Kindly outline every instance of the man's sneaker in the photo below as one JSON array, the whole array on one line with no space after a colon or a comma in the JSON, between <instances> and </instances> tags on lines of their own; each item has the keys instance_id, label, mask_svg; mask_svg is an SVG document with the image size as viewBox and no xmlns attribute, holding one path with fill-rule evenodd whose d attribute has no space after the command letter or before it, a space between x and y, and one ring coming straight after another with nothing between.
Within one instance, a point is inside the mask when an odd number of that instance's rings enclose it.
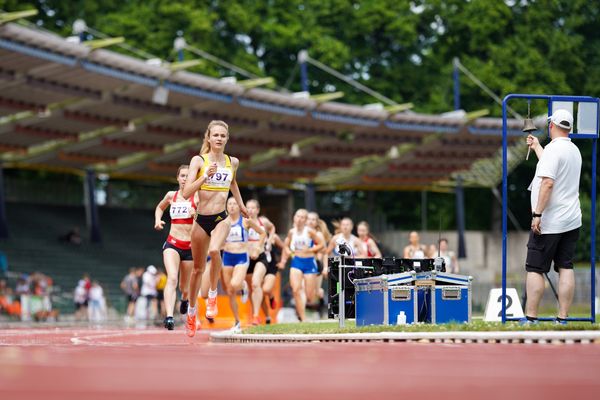
<instances>
[{"instance_id":1,"label":"man's sneaker","mask_svg":"<svg viewBox=\"0 0 600 400\"><path fill-rule=\"evenodd\" d=\"M555 321L555 324L563 325L567 325L568 321L568 320L564 318L556 317Z\"/></svg>"},{"instance_id":2,"label":"man's sneaker","mask_svg":"<svg viewBox=\"0 0 600 400\"><path fill-rule=\"evenodd\" d=\"M245 304L246 303L247 303L249 295L249 291L248 286L246 281L243 281L242 293L241 298L241 302Z\"/></svg>"},{"instance_id":3,"label":"man's sneaker","mask_svg":"<svg viewBox=\"0 0 600 400\"><path fill-rule=\"evenodd\" d=\"M187 313L189 304L189 300L181 300L180 307L180 314L182 314L183 315Z\"/></svg>"},{"instance_id":4,"label":"man's sneaker","mask_svg":"<svg viewBox=\"0 0 600 400\"><path fill-rule=\"evenodd\" d=\"M266 317L265 321L266 325L270 325L271 323L271 319L268 315L268 317Z\"/></svg>"},{"instance_id":5,"label":"man's sneaker","mask_svg":"<svg viewBox=\"0 0 600 400\"><path fill-rule=\"evenodd\" d=\"M169 330L173 330L175 325L174 318L172 317L166 317L164 321L164 327Z\"/></svg>"},{"instance_id":6,"label":"man's sneaker","mask_svg":"<svg viewBox=\"0 0 600 400\"><path fill-rule=\"evenodd\" d=\"M271 309L275 310L277 306L277 304L276 300L274 296L270 296L269 299L269 301Z\"/></svg>"},{"instance_id":7,"label":"man's sneaker","mask_svg":"<svg viewBox=\"0 0 600 400\"><path fill-rule=\"evenodd\" d=\"M261 324L261 321L259 316L255 316L254 318L253 316L252 324L253 326L257 326Z\"/></svg>"},{"instance_id":8,"label":"man's sneaker","mask_svg":"<svg viewBox=\"0 0 600 400\"><path fill-rule=\"evenodd\" d=\"M196 322L196 317L195 313L194 315L187 314L186 323L186 333L188 337L194 337L196 332L197 327Z\"/></svg>"},{"instance_id":9,"label":"man's sneaker","mask_svg":"<svg viewBox=\"0 0 600 400\"><path fill-rule=\"evenodd\" d=\"M210 296L207 300L206 312L205 315L208 320L213 319L217 316L218 312L217 303L217 299L216 297L212 298Z\"/></svg>"},{"instance_id":10,"label":"man's sneaker","mask_svg":"<svg viewBox=\"0 0 600 400\"><path fill-rule=\"evenodd\" d=\"M525 317L522 318L518 320L519 324L524 325L529 325L538 324L539 322L537 318L533 319Z\"/></svg>"},{"instance_id":11,"label":"man's sneaker","mask_svg":"<svg viewBox=\"0 0 600 400\"><path fill-rule=\"evenodd\" d=\"M232 328L230 330L231 333L236 333L234 334L241 333L242 333L241 326L240 322L236 322Z\"/></svg>"}]
</instances>

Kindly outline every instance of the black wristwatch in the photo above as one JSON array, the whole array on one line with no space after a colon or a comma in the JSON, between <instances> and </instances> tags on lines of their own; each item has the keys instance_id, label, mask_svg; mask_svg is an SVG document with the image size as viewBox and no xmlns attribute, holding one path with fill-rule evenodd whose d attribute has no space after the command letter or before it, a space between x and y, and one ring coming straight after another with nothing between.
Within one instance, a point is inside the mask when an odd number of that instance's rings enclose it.
<instances>
[{"instance_id":1,"label":"black wristwatch","mask_svg":"<svg viewBox=\"0 0 600 400\"><path fill-rule=\"evenodd\" d=\"M537 214L539 213L532 212L532 218L541 217L542 215L541 213Z\"/></svg>"}]
</instances>

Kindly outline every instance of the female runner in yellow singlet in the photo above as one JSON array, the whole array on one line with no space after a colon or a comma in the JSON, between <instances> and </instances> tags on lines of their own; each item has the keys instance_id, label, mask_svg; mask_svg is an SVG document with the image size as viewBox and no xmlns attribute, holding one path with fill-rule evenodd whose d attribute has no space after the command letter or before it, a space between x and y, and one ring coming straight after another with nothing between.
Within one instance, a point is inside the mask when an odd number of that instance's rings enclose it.
<instances>
[{"instance_id":1,"label":"female runner in yellow singlet","mask_svg":"<svg viewBox=\"0 0 600 400\"><path fill-rule=\"evenodd\" d=\"M222 263L220 252L231 227L231 223L227 217L226 202L230 190L240 209L241 216L248 218L248 214L242 199L235 176L239 165L239 160L223 153L229 137L228 125L222 121L215 120L210 122L205 133L204 140L200 154L193 157L190 163L189 176L196 178L186 180L183 192L184 197L188 198L198 191L199 205L194 226L192 230L191 244L194 262L190 282L189 294L190 298L186 326L186 332L189 337L194 337L197 328L196 321L196 305L203 273L206 266L206 258L207 254L211 257L210 274L210 285L207 302L206 318L214 318L217 314L217 285L221 271Z\"/></svg>"}]
</instances>

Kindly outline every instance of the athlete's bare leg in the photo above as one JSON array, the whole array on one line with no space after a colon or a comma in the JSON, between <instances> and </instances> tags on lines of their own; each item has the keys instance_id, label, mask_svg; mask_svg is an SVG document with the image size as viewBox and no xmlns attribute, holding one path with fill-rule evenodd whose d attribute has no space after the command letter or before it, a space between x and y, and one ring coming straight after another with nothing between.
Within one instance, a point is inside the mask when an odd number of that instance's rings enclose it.
<instances>
[{"instance_id":1,"label":"athlete's bare leg","mask_svg":"<svg viewBox=\"0 0 600 400\"><path fill-rule=\"evenodd\" d=\"M182 300L189 300L189 285L191 272L193 269L193 261L181 261L180 265L179 288L181 292L181 296Z\"/></svg>"},{"instance_id":2,"label":"athlete's bare leg","mask_svg":"<svg viewBox=\"0 0 600 400\"><path fill-rule=\"evenodd\" d=\"M163 259L167 275L167 282L164 291L164 301L166 316L168 317L172 317L175 303L176 301L176 296L177 280L179 271L180 259L179 253L175 249L168 248L163 251Z\"/></svg>"},{"instance_id":3,"label":"athlete's bare leg","mask_svg":"<svg viewBox=\"0 0 600 400\"><path fill-rule=\"evenodd\" d=\"M199 293L202 275L206 266L206 262L208 247L209 249L210 238L206 232L200 226L195 223L192 229L191 236L191 247L193 258L193 266L189 282L189 305L191 308L195 308L197 303L198 293Z\"/></svg>"},{"instance_id":4,"label":"athlete's bare leg","mask_svg":"<svg viewBox=\"0 0 600 400\"><path fill-rule=\"evenodd\" d=\"M222 260L220 252L230 231L231 224L227 218L219 223L212 232L208 249L208 254L211 258L210 277L210 290L217 290L220 275L222 266Z\"/></svg>"},{"instance_id":5,"label":"athlete's bare leg","mask_svg":"<svg viewBox=\"0 0 600 400\"><path fill-rule=\"evenodd\" d=\"M290 268L290 285L292 289L295 303L296 310L301 321L305 321L305 302L304 298L303 277L304 276L303 272L296 268Z\"/></svg>"},{"instance_id":6,"label":"athlete's bare leg","mask_svg":"<svg viewBox=\"0 0 600 400\"><path fill-rule=\"evenodd\" d=\"M262 283L266 273L266 266L261 262L255 263L255 265L251 280L252 294L251 300L252 304L253 317L258 317L263 297ZM268 314L265 315L268 316Z\"/></svg>"}]
</instances>

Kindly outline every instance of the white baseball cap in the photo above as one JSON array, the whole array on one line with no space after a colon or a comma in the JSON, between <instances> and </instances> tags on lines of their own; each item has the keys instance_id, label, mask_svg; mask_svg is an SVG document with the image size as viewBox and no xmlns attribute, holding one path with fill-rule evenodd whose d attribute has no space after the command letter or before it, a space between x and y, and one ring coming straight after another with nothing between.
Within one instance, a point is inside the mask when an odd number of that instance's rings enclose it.
<instances>
[{"instance_id":1,"label":"white baseball cap","mask_svg":"<svg viewBox=\"0 0 600 400\"><path fill-rule=\"evenodd\" d=\"M151 273L152 274L156 274L157 272L157 270L155 266L153 265L151 265L147 267L147 271Z\"/></svg>"},{"instance_id":2,"label":"white baseball cap","mask_svg":"<svg viewBox=\"0 0 600 400\"><path fill-rule=\"evenodd\" d=\"M548 117L548 121L553 123L555 125L560 127L564 129L571 130L573 126L573 118L572 114L568 111L564 109L557 109L552 115Z\"/></svg>"}]
</instances>

